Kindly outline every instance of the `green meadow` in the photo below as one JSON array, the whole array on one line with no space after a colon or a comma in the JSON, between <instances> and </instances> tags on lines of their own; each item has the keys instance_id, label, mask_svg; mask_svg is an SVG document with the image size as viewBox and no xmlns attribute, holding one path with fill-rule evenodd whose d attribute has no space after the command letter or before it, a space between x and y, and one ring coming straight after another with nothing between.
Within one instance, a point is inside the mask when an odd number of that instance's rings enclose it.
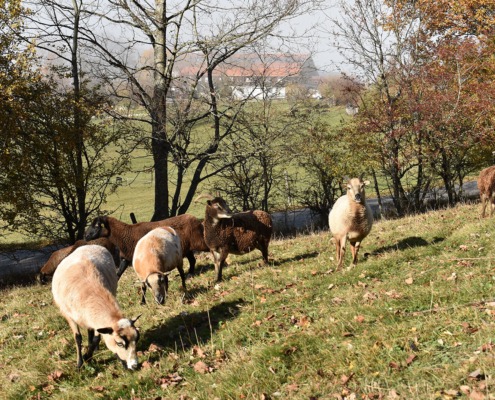
<instances>
[{"instance_id":1,"label":"green meadow","mask_svg":"<svg viewBox=\"0 0 495 400\"><path fill-rule=\"evenodd\" d=\"M75 345L68 325L53 304L49 285L36 284L3 288L1 292L0 369L0 390L4 399L382 399L495 399L495 342L495 252L493 219L478 219L479 205L460 205L456 207L400 219L376 222L370 235L363 241L358 265L349 270L350 250L343 270L335 271L334 249L329 232L323 232L272 241L270 248L270 265L261 267L258 250L243 256L230 256L222 284L215 284L212 262L207 254L198 255L197 275L187 280L189 295L183 303L179 276L173 276L166 304L160 307L148 296L148 305L140 306L139 284L132 268L126 271L119 283L118 300L127 317L143 314L137 323L142 336L138 344L140 369L134 372L125 371L102 342L93 359L77 371Z\"/></svg>"}]
</instances>

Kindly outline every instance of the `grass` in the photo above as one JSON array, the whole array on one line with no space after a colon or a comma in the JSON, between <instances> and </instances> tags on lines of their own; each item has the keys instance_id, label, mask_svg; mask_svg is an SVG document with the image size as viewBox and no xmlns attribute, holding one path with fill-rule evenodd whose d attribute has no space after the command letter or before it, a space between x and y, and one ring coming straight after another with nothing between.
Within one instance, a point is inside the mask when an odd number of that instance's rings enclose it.
<instances>
[{"instance_id":1,"label":"grass","mask_svg":"<svg viewBox=\"0 0 495 400\"><path fill-rule=\"evenodd\" d=\"M125 372L103 344L93 359L77 372L75 346L68 325L53 305L50 286L37 285L4 288L1 293L2 307L0 338L0 390L5 399L216 399L413 399L494 398L495 344L495 268L493 219L478 220L478 205L462 205L454 208L402 219L378 222L362 245L360 261L355 268L335 272L334 249L328 232L275 241L270 246L271 267L260 267L258 250L243 256L231 256L222 284L214 285L214 272L207 255L200 255L198 262L199 274L187 280L190 298L184 305L180 299L180 278L173 277L166 305L161 307L148 300L148 305L140 306L139 288L133 271L128 269L119 283L118 299L125 314L131 317L143 313L137 324L142 332L138 345L141 368L135 372ZM351 262L348 250L346 263Z\"/></svg>"}]
</instances>

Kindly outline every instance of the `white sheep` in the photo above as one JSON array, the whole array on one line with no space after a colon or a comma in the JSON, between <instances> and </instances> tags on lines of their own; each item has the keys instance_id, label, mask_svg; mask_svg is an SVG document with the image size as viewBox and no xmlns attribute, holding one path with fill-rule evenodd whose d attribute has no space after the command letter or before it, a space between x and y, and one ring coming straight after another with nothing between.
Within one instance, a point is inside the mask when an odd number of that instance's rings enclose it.
<instances>
[{"instance_id":1,"label":"white sheep","mask_svg":"<svg viewBox=\"0 0 495 400\"><path fill-rule=\"evenodd\" d=\"M139 338L139 333L134 324L137 318L131 320L124 318L115 298L118 280L112 255L106 248L96 245L87 245L78 248L61 262L53 275L52 284L53 299L73 331L77 349L77 368L81 367L83 363L91 358L100 341L100 335L102 335L107 346L122 361L123 365L129 369L137 369L138 361L136 353L136 344ZM82 336L80 331L81 327L88 330L88 347L87 352L83 357L81 352Z\"/></svg>"},{"instance_id":2,"label":"white sheep","mask_svg":"<svg viewBox=\"0 0 495 400\"><path fill-rule=\"evenodd\" d=\"M184 292L186 291L185 280L185 275L183 269L183 262L180 238L172 227L160 227L152 230L142 237L137 243L134 252L132 263L135 270L142 284L142 298L141 305L146 303L145 295L147 286L152 291L155 301L159 304L164 304L168 288L168 274L176 268L178 269L182 280L182 285Z\"/></svg>"},{"instance_id":3,"label":"white sheep","mask_svg":"<svg viewBox=\"0 0 495 400\"><path fill-rule=\"evenodd\" d=\"M330 230L336 243L336 256L338 264L337 269L342 267L345 251L346 241L349 240L353 258L352 265L356 265L359 248L362 241L371 231L373 220L372 210L366 203L364 187L369 184L369 181L364 181L360 178L351 178L347 184L347 194L340 197L335 203L329 214L329 224Z\"/></svg>"}]
</instances>

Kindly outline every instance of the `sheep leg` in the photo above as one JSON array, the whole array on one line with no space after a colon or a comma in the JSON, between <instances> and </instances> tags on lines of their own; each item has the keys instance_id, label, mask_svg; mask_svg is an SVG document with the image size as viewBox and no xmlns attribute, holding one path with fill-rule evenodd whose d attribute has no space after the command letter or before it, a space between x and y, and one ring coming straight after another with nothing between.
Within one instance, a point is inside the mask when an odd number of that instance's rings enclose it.
<instances>
[{"instance_id":1,"label":"sheep leg","mask_svg":"<svg viewBox=\"0 0 495 400\"><path fill-rule=\"evenodd\" d=\"M100 335L95 335L95 333L94 329L88 329L88 349L86 353L83 357L85 362L92 358L94 351L98 348L100 340Z\"/></svg>"},{"instance_id":2,"label":"sheep leg","mask_svg":"<svg viewBox=\"0 0 495 400\"><path fill-rule=\"evenodd\" d=\"M495 199L495 194L494 192L489 200L490 204L490 217L492 217L494 212L495 204L494 205Z\"/></svg>"},{"instance_id":3,"label":"sheep leg","mask_svg":"<svg viewBox=\"0 0 495 400\"><path fill-rule=\"evenodd\" d=\"M338 260L338 264L337 269L342 268L345 254L345 250L347 238L347 236L342 237L339 242L340 252Z\"/></svg>"},{"instance_id":4,"label":"sheep leg","mask_svg":"<svg viewBox=\"0 0 495 400\"><path fill-rule=\"evenodd\" d=\"M194 275L195 271L195 265L196 261L193 250L185 255L189 263L189 269L188 274L190 275Z\"/></svg>"},{"instance_id":5,"label":"sheep leg","mask_svg":"<svg viewBox=\"0 0 495 400\"><path fill-rule=\"evenodd\" d=\"M338 263L340 260L340 242L339 240L335 240L336 250L336 259Z\"/></svg>"},{"instance_id":6,"label":"sheep leg","mask_svg":"<svg viewBox=\"0 0 495 400\"><path fill-rule=\"evenodd\" d=\"M182 265L178 265L177 268L179 272L181 278L183 291L186 292L187 292L186 283L186 276Z\"/></svg>"},{"instance_id":7,"label":"sheep leg","mask_svg":"<svg viewBox=\"0 0 495 400\"><path fill-rule=\"evenodd\" d=\"M119 279L121 279L120 278L130 264L130 261L126 260L127 259L122 259L120 263L119 270L118 268L117 275Z\"/></svg>"},{"instance_id":8,"label":"sheep leg","mask_svg":"<svg viewBox=\"0 0 495 400\"><path fill-rule=\"evenodd\" d=\"M146 293L146 284L147 283L143 282L141 287L142 289L142 294L141 305L145 305L146 303L145 295Z\"/></svg>"},{"instance_id":9,"label":"sheep leg","mask_svg":"<svg viewBox=\"0 0 495 400\"><path fill-rule=\"evenodd\" d=\"M83 363L82 350L82 336L80 332L79 326L71 319L67 319L68 322L71 329L73 333L76 344L77 362L77 368L81 368Z\"/></svg>"},{"instance_id":10,"label":"sheep leg","mask_svg":"<svg viewBox=\"0 0 495 400\"><path fill-rule=\"evenodd\" d=\"M357 263L358 257L358 253L360 246L360 242L350 242L350 244L353 260L352 259L352 264L354 267Z\"/></svg>"},{"instance_id":11,"label":"sheep leg","mask_svg":"<svg viewBox=\"0 0 495 400\"><path fill-rule=\"evenodd\" d=\"M483 218L485 217L485 213L487 202L487 196L483 194L481 196L481 204L482 202L481 209L481 218Z\"/></svg>"},{"instance_id":12,"label":"sheep leg","mask_svg":"<svg viewBox=\"0 0 495 400\"><path fill-rule=\"evenodd\" d=\"M217 278L216 281L219 282L222 280L222 270L223 264L225 259L222 254L212 250L211 252L213 256L214 260L215 270Z\"/></svg>"},{"instance_id":13,"label":"sheep leg","mask_svg":"<svg viewBox=\"0 0 495 400\"><path fill-rule=\"evenodd\" d=\"M265 265L267 265L269 264L268 255L268 245L267 243L263 243L260 249L260 250L262 253L263 260Z\"/></svg>"}]
</instances>

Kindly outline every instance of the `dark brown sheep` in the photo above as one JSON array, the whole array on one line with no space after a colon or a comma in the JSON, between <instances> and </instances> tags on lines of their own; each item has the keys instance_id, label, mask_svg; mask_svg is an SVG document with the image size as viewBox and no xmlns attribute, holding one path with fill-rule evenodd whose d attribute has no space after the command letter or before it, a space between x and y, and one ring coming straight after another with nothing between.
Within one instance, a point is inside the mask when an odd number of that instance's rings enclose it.
<instances>
[{"instance_id":1,"label":"dark brown sheep","mask_svg":"<svg viewBox=\"0 0 495 400\"><path fill-rule=\"evenodd\" d=\"M488 201L490 204L490 217L492 216L494 211L495 205L495 166L491 166L482 170L479 175L477 182L478 187L480 195L482 205L481 210L481 218L485 218L485 212Z\"/></svg>"},{"instance_id":2,"label":"dark brown sheep","mask_svg":"<svg viewBox=\"0 0 495 400\"><path fill-rule=\"evenodd\" d=\"M183 257L187 258L190 265L189 274L194 274L195 262L194 251L210 251L203 239L203 227L200 220L193 216L188 214L185 214L154 222L144 222L133 224L127 224L112 217L106 216L101 216L94 219L90 227L86 230L85 239L89 240L101 237L106 237L120 249L121 262L117 275L120 277L132 262L135 248L138 241L151 230L159 227L168 226L172 227L180 237Z\"/></svg>"},{"instance_id":3,"label":"dark brown sheep","mask_svg":"<svg viewBox=\"0 0 495 400\"><path fill-rule=\"evenodd\" d=\"M46 282L48 276L52 276L59 264L64 259L75 250L79 247L90 244L99 245L105 247L112 255L116 266L118 266L120 259L117 251L114 244L106 238L100 238L87 242L89 241L84 240L80 240L76 241L73 245L62 248L53 252L50 257L41 269L39 277L41 282Z\"/></svg>"},{"instance_id":4,"label":"dark brown sheep","mask_svg":"<svg viewBox=\"0 0 495 400\"><path fill-rule=\"evenodd\" d=\"M225 260L229 253L236 254L242 254L247 253L255 249L259 249L262 254L264 263L268 264L268 248L272 233L272 219L270 215L264 211L258 210L244 212L233 214L230 210L224 199L218 197L212 198L207 203L205 212L204 229L205 242L208 246L214 258L215 268L218 282L222 280L222 270L225 264Z\"/></svg>"}]
</instances>

